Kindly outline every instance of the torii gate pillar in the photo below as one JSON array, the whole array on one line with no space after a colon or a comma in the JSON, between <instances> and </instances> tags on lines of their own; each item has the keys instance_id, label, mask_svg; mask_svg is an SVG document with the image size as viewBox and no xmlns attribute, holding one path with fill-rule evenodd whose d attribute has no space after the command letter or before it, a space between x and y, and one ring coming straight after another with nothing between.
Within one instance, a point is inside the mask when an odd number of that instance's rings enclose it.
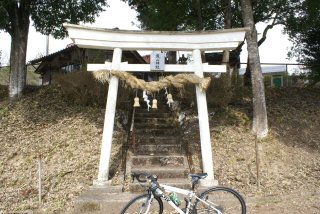
<instances>
[{"instance_id":1,"label":"torii gate pillar","mask_svg":"<svg viewBox=\"0 0 320 214\"><path fill-rule=\"evenodd\" d=\"M100 160L98 176L98 182L103 182L108 180L109 172L109 165L111 157L111 153L112 141L114 126L114 121L116 108L118 89L119 81L119 77L112 76L109 84L107 101L106 108L104 123L102 141L101 147ZM112 64L111 66L112 70L119 70L120 68L122 54L122 50L119 48L115 48L113 54Z\"/></svg>"},{"instance_id":2,"label":"torii gate pillar","mask_svg":"<svg viewBox=\"0 0 320 214\"><path fill-rule=\"evenodd\" d=\"M207 105L206 95L206 91L201 91L197 84L196 89L197 104L199 124L200 134L201 148L202 164L204 172L208 173L208 177L203 181L202 180L202 185L206 186L212 185L213 182L218 183L214 181L214 170L213 165L212 152L210 134ZM203 71L201 53L202 52L199 49L193 50L194 68L195 74L199 76L199 77L203 77Z\"/></svg>"}]
</instances>

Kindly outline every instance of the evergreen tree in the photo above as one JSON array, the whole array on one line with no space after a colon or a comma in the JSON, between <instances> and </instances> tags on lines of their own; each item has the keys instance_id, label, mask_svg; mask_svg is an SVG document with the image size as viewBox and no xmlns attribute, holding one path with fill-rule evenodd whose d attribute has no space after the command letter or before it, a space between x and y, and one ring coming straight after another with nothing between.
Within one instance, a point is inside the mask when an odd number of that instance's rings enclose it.
<instances>
[{"instance_id":1,"label":"evergreen tree","mask_svg":"<svg viewBox=\"0 0 320 214\"><path fill-rule=\"evenodd\" d=\"M288 33L291 40L294 44L289 54L290 57L297 57L299 63L303 63L306 64L305 68L307 71L311 85L320 81L320 16L320 1L316 0L305 0L297 3L297 5L300 9L300 14L291 14L286 30Z\"/></svg>"}]
</instances>

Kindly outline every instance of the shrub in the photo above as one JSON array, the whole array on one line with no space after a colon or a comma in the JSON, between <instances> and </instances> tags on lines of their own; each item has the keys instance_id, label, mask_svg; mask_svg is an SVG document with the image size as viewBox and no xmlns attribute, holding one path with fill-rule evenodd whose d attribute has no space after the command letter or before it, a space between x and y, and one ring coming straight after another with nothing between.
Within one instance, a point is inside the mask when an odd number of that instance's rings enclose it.
<instances>
[{"instance_id":1,"label":"shrub","mask_svg":"<svg viewBox=\"0 0 320 214\"><path fill-rule=\"evenodd\" d=\"M68 102L81 105L87 105L92 106L96 105L103 106L105 105L107 96L108 88L108 84L103 84L97 81L90 72L82 71L75 72L66 74L54 74L53 79L53 84L58 84L61 88L64 99Z\"/></svg>"}]
</instances>

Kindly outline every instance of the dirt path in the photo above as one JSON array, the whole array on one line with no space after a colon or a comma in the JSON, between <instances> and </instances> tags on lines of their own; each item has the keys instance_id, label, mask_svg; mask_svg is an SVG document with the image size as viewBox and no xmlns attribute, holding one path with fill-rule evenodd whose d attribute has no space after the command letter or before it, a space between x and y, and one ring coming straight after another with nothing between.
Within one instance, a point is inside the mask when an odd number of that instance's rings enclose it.
<instances>
[{"instance_id":1,"label":"dirt path","mask_svg":"<svg viewBox=\"0 0 320 214\"><path fill-rule=\"evenodd\" d=\"M312 192L305 191L307 192L294 193L286 195L279 196L259 197L255 197L247 198L246 202L247 204L247 213L254 214L299 214L303 213L314 214L320 214L320 190Z\"/></svg>"}]
</instances>

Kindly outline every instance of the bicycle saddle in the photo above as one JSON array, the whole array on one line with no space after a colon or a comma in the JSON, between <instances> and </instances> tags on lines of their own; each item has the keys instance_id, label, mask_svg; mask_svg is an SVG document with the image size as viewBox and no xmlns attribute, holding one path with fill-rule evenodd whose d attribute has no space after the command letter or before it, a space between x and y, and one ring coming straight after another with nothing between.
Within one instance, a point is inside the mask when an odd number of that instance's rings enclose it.
<instances>
[{"instance_id":1,"label":"bicycle saddle","mask_svg":"<svg viewBox=\"0 0 320 214\"><path fill-rule=\"evenodd\" d=\"M199 173L195 174L189 174L189 175L192 179L196 178L199 179L203 179L207 177L209 175L206 173Z\"/></svg>"}]
</instances>

